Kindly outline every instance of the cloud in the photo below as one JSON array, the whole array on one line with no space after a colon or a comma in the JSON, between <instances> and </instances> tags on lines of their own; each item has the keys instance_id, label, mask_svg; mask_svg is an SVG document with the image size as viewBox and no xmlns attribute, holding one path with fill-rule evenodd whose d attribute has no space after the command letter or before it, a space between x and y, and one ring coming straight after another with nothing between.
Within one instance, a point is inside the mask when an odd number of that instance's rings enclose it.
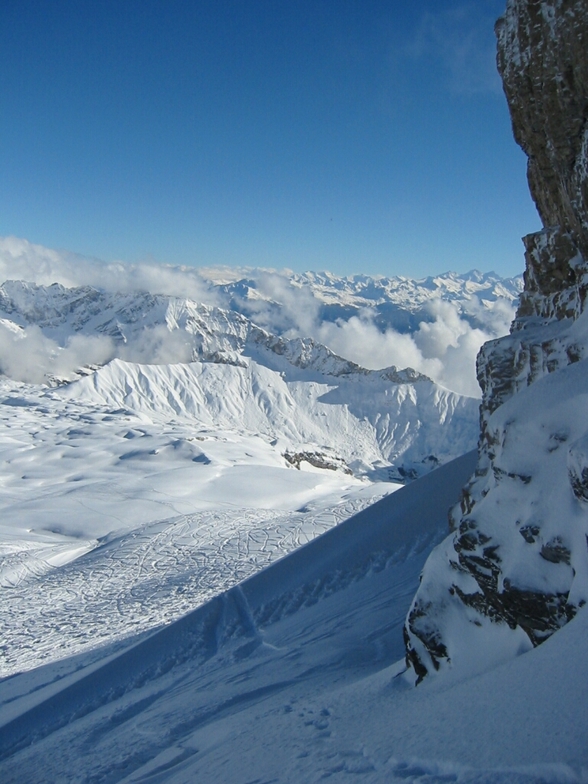
<instances>
[{"instance_id":1,"label":"cloud","mask_svg":"<svg viewBox=\"0 0 588 784\"><path fill-rule=\"evenodd\" d=\"M126 361L149 364L163 364L189 362L193 360L193 349L190 337L185 331L179 329L170 331L166 325L162 324L144 330L134 337L132 341L119 347L118 356Z\"/></svg>"},{"instance_id":2,"label":"cloud","mask_svg":"<svg viewBox=\"0 0 588 784\"><path fill-rule=\"evenodd\" d=\"M326 322L317 326L316 337L336 353L369 369L379 369L394 365L400 368L411 367L433 377L438 376L442 369L435 357L425 358L411 335L400 333L390 328L383 332L374 324L374 313L365 310L360 317L354 316L347 320L340 319L333 323Z\"/></svg>"},{"instance_id":3,"label":"cloud","mask_svg":"<svg viewBox=\"0 0 588 784\"><path fill-rule=\"evenodd\" d=\"M258 326L272 330L278 329L285 334L292 332L298 335L310 336L319 319L320 303L308 287L294 285L289 279L282 274L264 270L257 273L255 277L255 290L260 295L260 300L248 301L248 309ZM274 303L278 305L278 313L275 312Z\"/></svg>"},{"instance_id":4,"label":"cloud","mask_svg":"<svg viewBox=\"0 0 588 784\"><path fill-rule=\"evenodd\" d=\"M479 398L480 392L475 373L475 360L480 347L488 340L505 334L514 314L514 306L504 301L496 302L496 309L504 318L494 317L494 327L486 331L472 326L469 321L461 316L457 304L434 299L427 308L435 319L431 322L422 320L414 334L402 334L392 329L381 332L375 324L375 312L366 310L361 316L317 325L315 337L330 347L334 352L370 369L377 369L393 365L401 368L410 367L427 375L443 386L465 395Z\"/></svg>"},{"instance_id":5,"label":"cloud","mask_svg":"<svg viewBox=\"0 0 588 784\"><path fill-rule=\"evenodd\" d=\"M421 309L422 317L410 334L381 326L382 316L375 307L351 308L341 317L325 316L329 306L314 293L318 290L307 285L290 273L251 269L233 273L230 282L236 285L229 294L218 286L228 278L213 269L202 273L195 269L144 264L140 265L110 264L64 252L55 251L14 238L0 238L0 279L24 279L44 286L57 282L67 286L91 285L106 290L127 292L135 290L182 297L227 307L231 295L233 305L261 327L286 337L313 337L339 355L372 370L394 365L399 368L411 367L429 376L442 385L466 395L479 396L480 392L475 375L475 357L484 341L506 334L514 314L514 303L507 298L485 299L475 296L451 303L435 296ZM42 383L49 375L68 379L76 369L88 364L102 364L116 356L129 361L156 364L193 361L194 353L193 337L184 329L171 330L164 324L133 332L124 343L115 343L106 337L75 335L62 347L34 325L23 329L8 321L0 321L0 371L20 381ZM334 301L337 305L346 300L343 292ZM238 285L245 276L249 285ZM346 281L338 281L337 285L344 289Z\"/></svg>"},{"instance_id":6,"label":"cloud","mask_svg":"<svg viewBox=\"0 0 588 784\"><path fill-rule=\"evenodd\" d=\"M309 288L296 285L282 273L266 271L255 276L256 290L261 297L252 304L248 300L251 316L255 322L271 331L276 329L276 317L271 303L281 302L279 321L286 337L311 337L327 346L337 354L369 369L378 369L394 365L399 368L411 367L427 375L443 386L468 396L479 397L481 393L476 376L476 356L483 343L507 333L515 312L515 303L506 298L482 299L474 296L458 302L445 301L439 297L431 299L424 307L424 317L411 334L402 333L392 328L382 329L377 325L378 315L375 308L365 308L355 315L330 321L320 317L321 304Z\"/></svg>"},{"instance_id":7,"label":"cloud","mask_svg":"<svg viewBox=\"0 0 588 784\"><path fill-rule=\"evenodd\" d=\"M0 372L18 381L29 383L45 383L48 377L71 378L76 370L86 365L101 365L113 358L115 354L114 344L108 337L76 335L72 336L64 347L44 335L39 327L35 325L22 329L7 321L0 319Z\"/></svg>"},{"instance_id":8,"label":"cloud","mask_svg":"<svg viewBox=\"0 0 588 784\"><path fill-rule=\"evenodd\" d=\"M208 282L204 280L196 269L185 267L176 267L154 263L130 264L115 262L109 263L66 251L57 251L14 237L0 237L0 283L9 280L21 280L47 286L56 283L69 287L90 286L109 291L131 292L136 291L146 291L150 293L189 298L212 305L217 304L218 296Z\"/></svg>"}]
</instances>

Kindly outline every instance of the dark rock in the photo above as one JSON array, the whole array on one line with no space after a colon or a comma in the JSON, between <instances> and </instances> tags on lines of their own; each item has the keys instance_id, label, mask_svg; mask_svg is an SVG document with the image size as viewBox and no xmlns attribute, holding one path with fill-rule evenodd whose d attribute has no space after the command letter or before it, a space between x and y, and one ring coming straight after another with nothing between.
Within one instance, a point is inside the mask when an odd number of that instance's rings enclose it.
<instances>
[{"instance_id":1,"label":"dark rock","mask_svg":"<svg viewBox=\"0 0 588 784\"><path fill-rule=\"evenodd\" d=\"M348 475L352 475L352 472L341 458L335 457L330 457L320 452L306 452L290 453L286 452L283 455L287 463L300 470L301 463L305 462L314 467L321 469L332 470L332 471L341 470Z\"/></svg>"},{"instance_id":2,"label":"dark rock","mask_svg":"<svg viewBox=\"0 0 588 784\"><path fill-rule=\"evenodd\" d=\"M585 436L570 447L567 458L568 474L573 493L578 500L588 504L588 437Z\"/></svg>"},{"instance_id":3,"label":"dark rock","mask_svg":"<svg viewBox=\"0 0 588 784\"><path fill-rule=\"evenodd\" d=\"M569 565L571 561L571 551L563 543L561 537L555 537L541 547L540 554L544 559L552 563L564 563Z\"/></svg>"},{"instance_id":4,"label":"dark rock","mask_svg":"<svg viewBox=\"0 0 588 784\"><path fill-rule=\"evenodd\" d=\"M520 534L522 535L526 542L530 544L535 543L540 531L539 527L535 525L525 525L520 530Z\"/></svg>"},{"instance_id":5,"label":"dark rock","mask_svg":"<svg viewBox=\"0 0 588 784\"><path fill-rule=\"evenodd\" d=\"M484 591L467 594L457 587L452 586L464 605L474 608L483 615L498 623L504 622L513 630L519 625L525 632L535 647L573 618L577 610L575 606L568 604L566 593L541 594L512 587L505 587L502 592Z\"/></svg>"}]
</instances>

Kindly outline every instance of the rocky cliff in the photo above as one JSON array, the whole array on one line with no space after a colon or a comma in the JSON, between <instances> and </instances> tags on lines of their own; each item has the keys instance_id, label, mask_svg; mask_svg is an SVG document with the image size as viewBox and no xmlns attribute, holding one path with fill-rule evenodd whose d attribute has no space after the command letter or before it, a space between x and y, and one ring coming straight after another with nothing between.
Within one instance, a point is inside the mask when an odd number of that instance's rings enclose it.
<instances>
[{"instance_id":1,"label":"rocky cliff","mask_svg":"<svg viewBox=\"0 0 588 784\"><path fill-rule=\"evenodd\" d=\"M478 467L450 518L453 533L429 558L405 625L407 660L419 680L428 673L451 666L484 668L538 644L572 618L588 598L588 354L588 310L585 306L588 289L588 5L585 0L508 0L505 16L496 23L499 68L511 114L515 138L528 156L528 183L543 224L542 231L524 237L526 265L525 286L510 336L485 344L478 358L478 378L483 391Z\"/></svg>"}]
</instances>

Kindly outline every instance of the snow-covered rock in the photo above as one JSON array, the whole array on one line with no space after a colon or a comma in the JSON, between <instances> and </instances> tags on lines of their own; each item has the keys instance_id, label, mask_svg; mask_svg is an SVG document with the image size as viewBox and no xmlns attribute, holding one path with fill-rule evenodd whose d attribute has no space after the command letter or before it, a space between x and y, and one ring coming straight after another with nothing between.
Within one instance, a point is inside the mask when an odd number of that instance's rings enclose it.
<instances>
[{"instance_id":1,"label":"snow-covered rock","mask_svg":"<svg viewBox=\"0 0 588 784\"><path fill-rule=\"evenodd\" d=\"M478 467L452 514L453 534L430 556L406 623L407 656L418 678L447 666L482 669L537 645L570 620L588 599L588 511L586 505L588 410L588 311L584 308L588 291L588 181L586 163L588 132L585 121L588 104L588 8L584 2L509 0L505 18L498 23L499 63L512 116L515 136L529 157L529 184L545 229L525 238L526 256L525 290L509 336L485 344L478 358L478 377L483 390Z\"/></svg>"}]
</instances>

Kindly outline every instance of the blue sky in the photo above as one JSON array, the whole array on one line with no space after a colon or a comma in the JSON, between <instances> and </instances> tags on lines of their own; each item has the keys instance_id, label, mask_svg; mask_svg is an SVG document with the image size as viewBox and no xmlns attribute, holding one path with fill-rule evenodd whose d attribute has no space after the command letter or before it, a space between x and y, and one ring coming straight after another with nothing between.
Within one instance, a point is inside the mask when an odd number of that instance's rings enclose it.
<instances>
[{"instance_id":1,"label":"blue sky","mask_svg":"<svg viewBox=\"0 0 588 784\"><path fill-rule=\"evenodd\" d=\"M527 191L524 156L512 139L509 116L494 65L493 21L504 10L504 0L387 0L2 0L0 7L0 235L16 235L41 244L111 260L138 261L150 259L173 264L270 266L352 273L423 276L446 270L491 269L505 275L518 274L524 267L521 235L538 229L540 223Z\"/></svg>"}]
</instances>

